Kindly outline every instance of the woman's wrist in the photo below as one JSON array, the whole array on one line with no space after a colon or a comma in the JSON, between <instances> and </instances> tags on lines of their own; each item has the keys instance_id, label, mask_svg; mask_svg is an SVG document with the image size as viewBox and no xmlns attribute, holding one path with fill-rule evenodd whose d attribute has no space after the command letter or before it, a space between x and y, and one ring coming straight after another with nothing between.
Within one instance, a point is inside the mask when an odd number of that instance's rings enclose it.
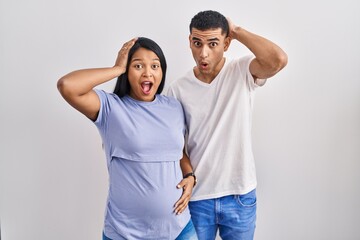
<instances>
[{"instance_id":1,"label":"woman's wrist","mask_svg":"<svg viewBox=\"0 0 360 240\"><path fill-rule=\"evenodd\" d=\"M120 66L116 65L111 68L116 72L117 77L118 76L119 76L127 71L126 70L126 69Z\"/></svg>"},{"instance_id":2,"label":"woman's wrist","mask_svg":"<svg viewBox=\"0 0 360 240\"><path fill-rule=\"evenodd\" d=\"M193 177L194 181L193 187L194 186L195 187L197 183L197 179L194 173L192 172L186 174L182 177L185 179L186 178Z\"/></svg>"}]
</instances>

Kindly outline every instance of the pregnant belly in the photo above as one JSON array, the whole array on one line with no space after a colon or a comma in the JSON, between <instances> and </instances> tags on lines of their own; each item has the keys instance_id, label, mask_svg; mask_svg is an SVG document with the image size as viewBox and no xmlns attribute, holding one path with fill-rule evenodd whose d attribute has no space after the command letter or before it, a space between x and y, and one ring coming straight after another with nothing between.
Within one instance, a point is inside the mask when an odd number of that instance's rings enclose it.
<instances>
[{"instance_id":1,"label":"pregnant belly","mask_svg":"<svg viewBox=\"0 0 360 240\"><path fill-rule=\"evenodd\" d=\"M182 189L177 189L175 184L170 187L168 186L162 186L155 188L150 188L146 189L134 187L128 187L120 186L119 188L112 186L109 197L109 203L114 214L119 215L124 215L128 218L141 218L146 217L161 218L165 218L169 217L174 214L174 206L177 200L181 197Z\"/></svg>"},{"instance_id":2,"label":"pregnant belly","mask_svg":"<svg viewBox=\"0 0 360 240\"><path fill-rule=\"evenodd\" d=\"M177 200L178 201L182 194L182 189L177 189L176 186L182 179L182 174L178 163L170 162L172 163L150 164L151 165L145 164L145 166L137 164L129 169L129 164L125 167L121 165L121 169L117 169L116 173L113 172L110 179L109 200L108 204L111 209L112 214L118 215L118 217L125 216L128 218L142 218L146 217L153 218L167 218L175 215L174 210L174 206Z\"/></svg>"},{"instance_id":3,"label":"pregnant belly","mask_svg":"<svg viewBox=\"0 0 360 240\"><path fill-rule=\"evenodd\" d=\"M126 191L126 193L120 195L118 194L112 194L112 197L110 197L109 202L113 211L114 211L120 215L124 215L128 218L141 218L145 217L162 218L166 218L174 214L174 206L176 202L181 196L182 190L177 190L171 192L149 191L148 190L146 194L140 193L136 191L132 192Z\"/></svg>"}]
</instances>

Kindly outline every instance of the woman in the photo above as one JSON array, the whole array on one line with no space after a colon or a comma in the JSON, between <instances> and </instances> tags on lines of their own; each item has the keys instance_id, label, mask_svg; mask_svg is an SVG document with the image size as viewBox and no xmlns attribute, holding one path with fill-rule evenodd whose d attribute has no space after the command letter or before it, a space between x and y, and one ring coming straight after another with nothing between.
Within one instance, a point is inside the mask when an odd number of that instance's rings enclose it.
<instances>
[{"instance_id":1,"label":"woman","mask_svg":"<svg viewBox=\"0 0 360 240\"><path fill-rule=\"evenodd\" d=\"M183 155L184 139L184 119L182 107L178 101L173 98L160 95L165 83L166 63L162 50L154 41L146 38L135 38L125 43L119 52L115 65L109 68L101 68L80 70L69 73L58 81L58 89L66 101L76 109L94 122L98 128L103 141L106 156L109 175L109 190L105 218L103 239L197 239L187 206L195 181L192 176L182 180L183 176L191 175L192 170L189 159ZM114 93L109 93L93 88L110 80L118 77Z\"/></svg>"}]
</instances>

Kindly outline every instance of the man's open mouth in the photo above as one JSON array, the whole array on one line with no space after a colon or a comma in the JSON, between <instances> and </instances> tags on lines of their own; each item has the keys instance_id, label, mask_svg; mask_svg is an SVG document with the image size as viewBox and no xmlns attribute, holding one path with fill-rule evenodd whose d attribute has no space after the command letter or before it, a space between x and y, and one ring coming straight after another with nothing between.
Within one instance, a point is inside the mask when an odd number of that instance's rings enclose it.
<instances>
[{"instance_id":1,"label":"man's open mouth","mask_svg":"<svg viewBox=\"0 0 360 240\"><path fill-rule=\"evenodd\" d=\"M209 63L202 63L201 62L200 67L203 69L207 68L208 64Z\"/></svg>"}]
</instances>

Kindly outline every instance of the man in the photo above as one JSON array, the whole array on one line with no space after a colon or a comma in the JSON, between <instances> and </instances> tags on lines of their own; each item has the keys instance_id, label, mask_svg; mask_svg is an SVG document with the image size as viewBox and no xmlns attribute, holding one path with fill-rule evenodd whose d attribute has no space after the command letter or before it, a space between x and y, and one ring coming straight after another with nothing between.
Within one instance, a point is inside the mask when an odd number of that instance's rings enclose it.
<instances>
[{"instance_id":1,"label":"man","mask_svg":"<svg viewBox=\"0 0 360 240\"><path fill-rule=\"evenodd\" d=\"M256 175L251 142L251 124L254 93L256 88L265 84L265 80L273 76L287 65L287 56L284 51L275 44L264 38L235 25L221 14L215 11L201 11L191 19L189 42L196 66L183 77L170 84L168 94L176 98L182 103L185 113L188 133L186 151L191 161L198 183L194 188L189 206L192 217L199 239L215 239L218 230L222 239L253 239L255 229L256 213ZM237 41L247 47L254 54L231 61L225 58L224 54L229 48L231 41Z\"/></svg>"}]
</instances>

